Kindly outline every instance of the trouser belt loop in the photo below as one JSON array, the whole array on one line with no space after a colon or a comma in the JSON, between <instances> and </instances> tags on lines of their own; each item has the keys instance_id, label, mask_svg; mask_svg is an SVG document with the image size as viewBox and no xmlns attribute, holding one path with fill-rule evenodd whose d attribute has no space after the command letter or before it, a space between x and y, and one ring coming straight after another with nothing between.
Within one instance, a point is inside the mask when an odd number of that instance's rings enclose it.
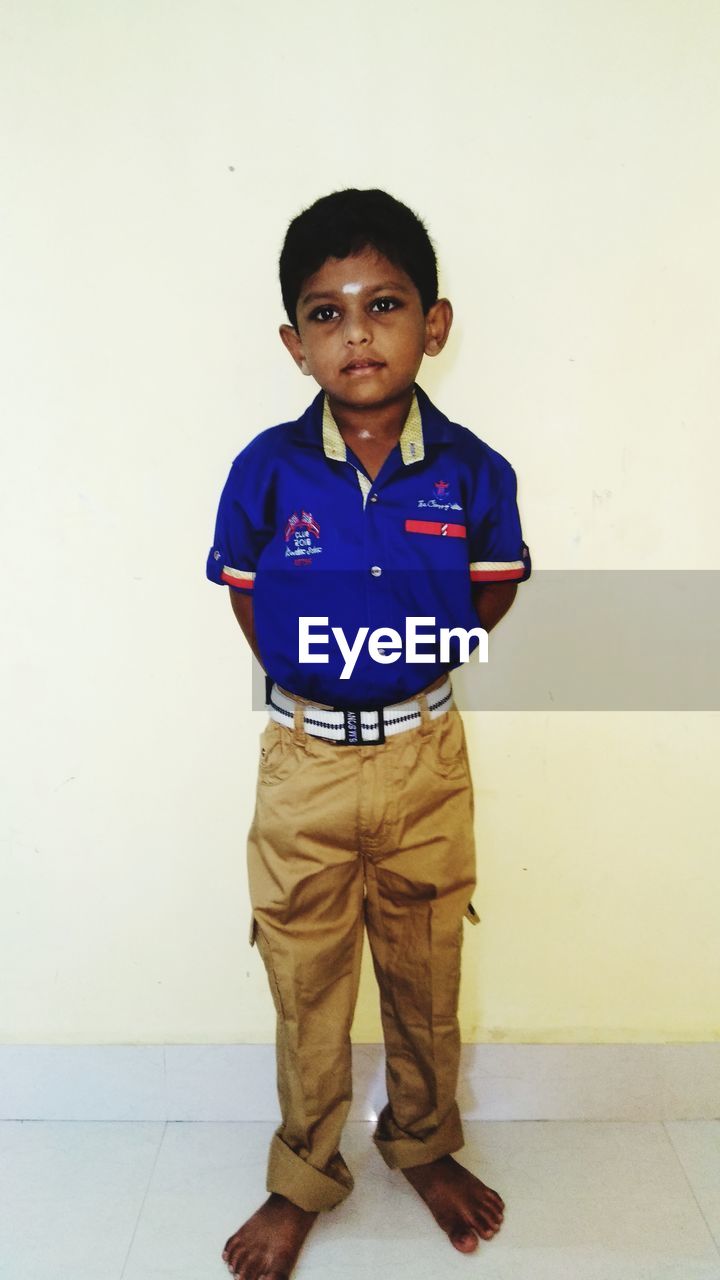
<instances>
[{"instance_id":1,"label":"trouser belt loop","mask_svg":"<svg viewBox=\"0 0 720 1280\"><path fill-rule=\"evenodd\" d=\"M296 702L293 709L293 737L295 744L301 746L305 744L306 736L304 725L304 720L305 708L302 703Z\"/></svg>"},{"instance_id":2,"label":"trouser belt loop","mask_svg":"<svg viewBox=\"0 0 720 1280\"><path fill-rule=\"evenodd\" d=\"M432 732L432 722L429 711L426 693L418 693L417 700L419 704L421 717L421 727L420 725L421 736L426 737Z\"/></svg>"}]
</instances>

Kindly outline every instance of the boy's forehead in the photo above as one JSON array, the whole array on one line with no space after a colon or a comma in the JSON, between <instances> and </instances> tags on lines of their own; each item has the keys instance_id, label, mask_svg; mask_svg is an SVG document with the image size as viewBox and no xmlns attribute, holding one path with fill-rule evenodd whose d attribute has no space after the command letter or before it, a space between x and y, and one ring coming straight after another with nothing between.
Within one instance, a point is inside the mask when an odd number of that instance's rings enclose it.
<instances>
[{"instance_id":1,"label":"boy's forehead","mask_svg":"<svg viewBox=\"0 0 720 1280\"><path fill-rule=\"evenodd\" d=\"M368 248L344 258L328 257L316 271L302 282L299 299L301 303L310 300L315 293L331 291L351 295L359 293L364 289L393 286L406 289L415 287L412 280L402 268L393 263L373 247Z\"/></svg>"}]
</instances>

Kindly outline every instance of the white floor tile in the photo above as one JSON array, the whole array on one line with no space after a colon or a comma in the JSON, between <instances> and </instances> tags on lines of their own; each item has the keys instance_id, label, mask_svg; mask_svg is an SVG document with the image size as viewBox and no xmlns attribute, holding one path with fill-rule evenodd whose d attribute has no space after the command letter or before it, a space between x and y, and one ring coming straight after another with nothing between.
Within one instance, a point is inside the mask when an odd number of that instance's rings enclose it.
<instances>
[{"instance_id":1,"label":"white floor tile","mask_svg":"<svg viewBox=\"0 0 720 1280\"><path fill-rule=\"evenodd\" d=\"M468 1122L465 1126L467 1144L460 1158L501 1195L506 1205L504 1226L493 1240L479 1243L483 1280L664 1280L720 1280L720 1258L661 1125L620 1123ZM324 1266L328 1275L340 1275L344 1259L362 1252L367 1276L387 1275L467 1275L468 1259L456 1253L408 1184L379 1163L379 1158L357 1145L351 1163L356 1175L356 1193L343 1209L344 1218L331 1214L326 1232L308 1241L307 1276Z\"/></svg>"},{"instance_id":2,"label":"white floor tile","mask_svg":"<svg viewBox=\"0 0 720 1280\"><path fill-rule=\"evenodd\" d=\"M667 1125L623 1122L472 1122L465 1122L467 1144L460 1158L501 1194L506 1204L505 1224L492 1242L481 1241L473 1258L458 1255L401 1174L388 1170L371 1144L372 1122L348 1124L342 1150L355 1176L355 1191L346 1203L320 1218L305 1246L296 1274L299 1280L431 1280L476 1275L484 1280L720 1280L720 1255L704 1217L714 1222L720 1171L720 1124L693 1121ZM162 1124L39 1123L0 1125L0 1168L3 1210L10 1225L0 1232L0 1275L15 1280L219 1280L230 1275L220 1256L225 1241L265 1198L265 1167L273 1123L168 1123L162 1137Z\"/></svg>"},{"instance_id":3,"label":"white floor tile","mask_svg":"<svg viewBox=\"0 0 720 1280\"><path fill-rule=\"evenodd\" d=\"M119 1280L162 1138L163 1123L39 1122L7 1122L0 1125L0 1276L12 1280Z\"/></svg>"},{"instance_id":4,"label":"white floor tile","mask_svg":"<svg viewBox=\"0 0 720 1280\"><path fill-rule=\"evenodd\" d=\"M720 1280L720 1257L662 1125L588 1122L467 1122L464 1161L501 1194L507 1206L504 1227L492 1241L480 1243L475 1262L482 1262L482 1280ZM264 1198L265 1161L272 1125L265 1124L169 1125L123 1280L204 1280L229 1274L220 1257L224 1242ZM469 1260L455 1251L402 1176L387 1169L371 1144L372 1123L348 1124L342 1149L355 1176L356 1189L348 1201L320 1219L307 1242L296 1273L298 1280L336 1280L343 1274L354 1280L427 1280L468 1274Z\"/></svg>"},{"instance_id":5,"label":"white floor tile","mask_svg":"<svg viewBox=\"0 0 720 1280\"><path fill-rule=\"evenodd\" d=\"M226 1241L266 1197L265 1180L268 1146L275 1127L272 1123L169 1123L160 1156L122 1280L219 1280L230 1275L220 1256Z\"/></svg>"},{"instance_id":6,"label":"white floor tile","mask_svg":"<svg viewBox=\"0 0 720 1280\"><path fill-rule=\"evenodd\" d=\"M665 1127L681 1162L699 1206L720 1249L720 1121L666 1122Z\"/></svg>"}]
</instances>

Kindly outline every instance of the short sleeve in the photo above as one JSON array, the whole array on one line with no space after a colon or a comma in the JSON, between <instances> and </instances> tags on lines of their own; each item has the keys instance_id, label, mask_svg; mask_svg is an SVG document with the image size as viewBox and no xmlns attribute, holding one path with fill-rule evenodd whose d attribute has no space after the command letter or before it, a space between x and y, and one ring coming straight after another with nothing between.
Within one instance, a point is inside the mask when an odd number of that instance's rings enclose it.
<instances>
[{"instance_id":1,"label":"short sleeve","mask_svg":"<svg viewBox=\"0 0 720 1280\"><path fill-rule=\"evenodd\" d=\"M478 583L501 581L523 581L530 577L531 569L530 553L523 539L517 501L517 480L512 466L500 455L488 449L488 463L485 473L476 488L469 520L469 553L471 582Z\"/></svg>"},{"instance_id":2,"label":"short sleeve","mask_svg":"<svg viewBox=\"0 0 720 1280\"><path fill-rule=\"evenodd\" d=\"M213 582L247 593L253 590L259 556L263 548L272 536L272 525L268 517L269 495L268 471L252 442L234 461L221 495L217 514L213 544L207 557L206 576Z\"/></svg>"}]
</instances>

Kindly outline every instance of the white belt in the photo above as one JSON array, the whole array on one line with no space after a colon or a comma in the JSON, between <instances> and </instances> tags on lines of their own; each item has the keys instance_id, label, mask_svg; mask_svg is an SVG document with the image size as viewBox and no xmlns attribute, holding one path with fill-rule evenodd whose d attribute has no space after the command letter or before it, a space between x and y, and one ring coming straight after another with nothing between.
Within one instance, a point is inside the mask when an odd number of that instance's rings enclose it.
<instances>
[{"instance_id":1,"label":"white belt","mask_svg":"<svg viewBox=\"0 0 720 1280\"><path fill-rule=\"evenodd\" d=\"M306 733L345 745L380 744L388 737L418 727L422 721L420 704L417 698L379 708L351 711L339 709L328 710L317 706L298 703L273 684L268 705L270 718L290 729L294 727L295 706L301 705L303 712L303 728ZM449 676L443 683L426 695L429 715L432 720L446 713L453 704L452 686Z\"/></svg>"}]
</instances>

